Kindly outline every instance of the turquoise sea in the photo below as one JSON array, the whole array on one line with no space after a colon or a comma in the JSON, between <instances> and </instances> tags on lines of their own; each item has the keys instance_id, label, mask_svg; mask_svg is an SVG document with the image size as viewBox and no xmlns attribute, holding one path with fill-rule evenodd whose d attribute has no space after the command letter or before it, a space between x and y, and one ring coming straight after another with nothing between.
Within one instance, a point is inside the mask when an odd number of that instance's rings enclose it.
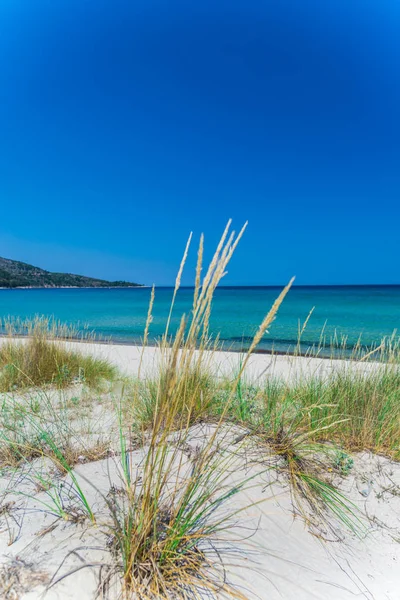
<instances>
[{"instance_id":1,"label":"turquoise sea","mask_svg":"<svg viewBox=\"0 0 400 600\"><path fill-rule=\"evenodd\" d=\"M322 330L327 343L336 332L338 336L346 336L349 352L361 334L363 344L368 346L378 342L383 336L392 334L400 325L400 286L353 286L305 287L297 286L290 291L276 319L260 345L260 351L276 350L282 352L290 351L296 344L299 321L303 323L311 309L315 308L303 335L301 348L304 353L311 346L319 343ZM0 290L0 314L2 318L10 317L30 318L36 315L44 315L94 332L101 337L124 343L140 342L146 318L150 294L150 288L131 289L36 289ZM221 287L216 291L211 322L212 334L219 333L225 347L237 350L247 348L259 324L281 289L277 287ZM173 288L157 288L155 298L154 317L150 330L150 337L153 341L163 333L173 291ZM182 288L178 294L174 315L172 332L183 312L189 314L192 302L193 288Z\"/></svg>"}]
</instances>

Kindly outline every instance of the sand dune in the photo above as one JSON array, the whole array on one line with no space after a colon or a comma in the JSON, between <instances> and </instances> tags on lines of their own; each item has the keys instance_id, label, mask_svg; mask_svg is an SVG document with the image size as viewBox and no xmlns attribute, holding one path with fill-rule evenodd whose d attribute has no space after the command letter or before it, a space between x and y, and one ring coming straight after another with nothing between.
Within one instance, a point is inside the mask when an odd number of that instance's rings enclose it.
<instances>
[{"instance_id":1,"label":"sand dune","mask_svg":"<svg viewBox=\"0 0 400 600\"><path fill-rule=\"evenodd\" d=\"M354 456L354 467L348 475L335 477L335 485L355 505L360 523L357 533L350 531L333 518L328 522L320 522L310 514L311 522L305 522L294 505L287 481L258 462L249 460L249 449L245 454L237 453L230 477L231 485L250 475L254 476L251 487L240 491L231 501L230 509L244 509L219 541L220 547L213 560L224 562L227 580L247 597L265 600L353 600L360 597L369 600L398 600L400 596L400 463L365 452ZM73 471L96 513L96 526L84 519L61 520L43 506L48 501L47 490L38 488L36 472L50 478L62 496L68 488L68 479L47 459L39 458L16 469L4 468L0 475L1 504L0 523L0 596L6 600L37 600L44 597L48 600L93 600L99 590L99 585L112 567L110 548L111 524L104 497L120 484L121 473L117 451L104 458L90 463L84 455ZM346 367L347 362L264 355L253 355L246 372L247 378L261 381L266 375L290 380L317 373L324 376L337 369ZM94 399L89 407L81 385L61 393L60 401L82 400L85 435L109 436L111 447L118 448L111 440L115 419L109 397ZM126 374L137 375L142 351L141 347L70 342L69 346L110 360ZM216 375L229 375L238 368L240 356L232 353L218 352L211 358ZM155 348L146 348L143 353L142 376L153 374L160 356ZM194 447L204 444L210 434L209 426L199 425L192 428L190 440ZM121 591L119 577L111 577L104 597L115 600ZM144 449L129 451L130 462L140 472ZM356 368L363 370L373 369L374 365L360 363Z\"/></svg>"}]
</instances>

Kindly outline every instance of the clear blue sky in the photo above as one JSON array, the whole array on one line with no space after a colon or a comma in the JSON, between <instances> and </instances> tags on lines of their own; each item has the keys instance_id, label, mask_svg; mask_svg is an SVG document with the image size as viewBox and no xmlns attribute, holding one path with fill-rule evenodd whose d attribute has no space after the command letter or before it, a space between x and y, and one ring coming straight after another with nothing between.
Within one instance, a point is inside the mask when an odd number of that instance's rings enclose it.
<instances>
[{"instance_id":1,"label":"clear blue sky","mask_svg":"<svg viewBox=\"0 0 400 600\"><path fill-rule=\"evenodd\" d=\"M246 1L56 0L2 0L0 7L0 255L22 260L50 269L160 284L172 283L189 230L205 231L206 241L212 247L229 216L238 228L247 218L250 226L230 268L226 284L283 284L294 273L298 284L349 283L400 283L400 2L393 0L278 0Z\"/></svg>"}]
</instances>

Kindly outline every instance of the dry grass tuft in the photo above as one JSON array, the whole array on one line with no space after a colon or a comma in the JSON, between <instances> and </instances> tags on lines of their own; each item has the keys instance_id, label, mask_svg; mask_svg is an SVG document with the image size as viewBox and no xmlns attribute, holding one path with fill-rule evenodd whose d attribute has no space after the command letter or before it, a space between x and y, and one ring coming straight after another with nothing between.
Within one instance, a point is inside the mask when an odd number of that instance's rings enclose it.
<instances>
[{"instance_id":1,"label":"dry grass tuft","mask_svg":"<svg viewBox=\"0 0 400 600\"><path fill-rule=\"evenodd\" d=\"M335 517L355 532L360 530L361 524L358 518L356 507L337 491L334 484L334 475L342 475L346 472L338 457L344 456L347 466L353 463L343 450L346 446L344 438L337 435L338 431L349 426L350 419L339 412L336 404L326 402L326 398L313 394L314 404L302 402L298 396L290 394L291 386L277 381L270 381L264 389L238 382L234 399L226 417L246 428L248 438L252 439L255 461L263 463L276 464L278 470L289 482L294 506L307 522L314 525L318 522L329 527L331 516ZM224 406L224 396L217 401Z\"/></svg>"},{"instance_id":2,"label":"dry grass tuft","mask_svg":"<svg viewBox=\"0 0 400 600\"><path fill-rule=\"evenodd\" d=\"M198 367L184 369L182 373L175 373L180 382L178 387L175 391L177 401L176 414L176 428L178 429L182 422L182 416L186 417L190 425L203 420L209 419L213 411L214 398L217 392L217 383L211 373L205 370L199 371ZM125 414L130 420L135 433L151 428L160 404L164 404L170 401L169 391L172 374L167 370L162 370L157 378L144 381L139 380L134 382L124 398Z\"/></svg>"},{"instance_id":3,"label":"dry grass tuft","mask_svg":"<svg viewBox=\"0 0 400 600\"><path fill-rule=\"evenodd\" d=\"M226 272L228 263L245 228L237 236L229 231L229 222L201 283L203 243L201 239L196 270L196 281L192 314L183 317L172 342L167 332L188 251L190 239L186 247L177 278L166 330L160 348L161 358L159 376L149 384L134 386L131 398L133 419L139 417L147 443L144 461L139 470L135 470L130 463L121 415L121 450L124 491L107 499L112 519L113 548L123 576L126 594L139 599L197 598L207 592L224 591L238 598L243 597L239 591L231 589L216 566L218 554L212 551L213 544L217 543L219 533L227 527L232 512L225 510L222 517L219 509L247 483L233 485L229 480L233 456L220 440L220 434L225 425L224 417L234 396L235 383L223 411L203 445L189 459L181 450L190 445L190 429L193 423L209 412L214 394L210 365L217 343L210 339L208 328L214 290ZM280 296L261 326L252 346L252 351L274 317L289 287ZM133 420L130 425L131 430L135 428ZM210 550L214 557L210 561Z\"/></svg>"},{"instance_id":4,"label":"dry grass tuft","mask_svg":"<svg viewBox=\"0 0 400 600\"><path fill-rule=\"evenodd\" d=\"M0 392L9 392L14 390L50 384L63 388L75 382L83 382L89 386L95 387L100 385L104 380L113 380L116 375L116 368L106 361L98 359L91 356L84 356L67 348L64 342L65 338L59 338L57 328L51 328L47 320L35 319L30 326L28 339L24 340L14 339L12 330L9 331L9 336L0 346Z\"/></svg>"},{"instance_id":5,"label":"dry grass tuft","mask_svg":"<svg viewBox=\"0 0 400 600\"><path fill-rule=\"evenodd\" d=\"M321 444L312 441L312 433L308 432L290 431L281 428L273 438L262 433L258 434L256 440L259 450L265 445L267 457L272 455L281 461L278 467L278 472L286 476L289 482L294 507L299 511L305 522L319 530L321 525L331 527L331 516L335 517L357 534L363 527L358 515L358 508L349 501L334 487L333 476L337 471L335 458L339 455L334 446Z\"/></svg>"}]
</instances>

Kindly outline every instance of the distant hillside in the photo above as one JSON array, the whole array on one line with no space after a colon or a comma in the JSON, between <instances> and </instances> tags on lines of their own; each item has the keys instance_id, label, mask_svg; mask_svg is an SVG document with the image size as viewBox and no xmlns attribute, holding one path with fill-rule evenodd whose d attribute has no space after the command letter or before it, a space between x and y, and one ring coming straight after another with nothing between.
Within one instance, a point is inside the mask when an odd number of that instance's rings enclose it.
<instances>
[{"instance_id":1,"label":"distant hillside","mask_svg":"<svg viewBox=\"0 0 400 600\"><path fill-rule=\"evenodd\" d=\"M140 284L123 281L109 281L72 274L66 273L53 273L25 263L0 257L0 287L5 288L33 287L42 288L71 287L84 287L97 288L120 287L138 287Z\"/></svg>"}]
</instances>

